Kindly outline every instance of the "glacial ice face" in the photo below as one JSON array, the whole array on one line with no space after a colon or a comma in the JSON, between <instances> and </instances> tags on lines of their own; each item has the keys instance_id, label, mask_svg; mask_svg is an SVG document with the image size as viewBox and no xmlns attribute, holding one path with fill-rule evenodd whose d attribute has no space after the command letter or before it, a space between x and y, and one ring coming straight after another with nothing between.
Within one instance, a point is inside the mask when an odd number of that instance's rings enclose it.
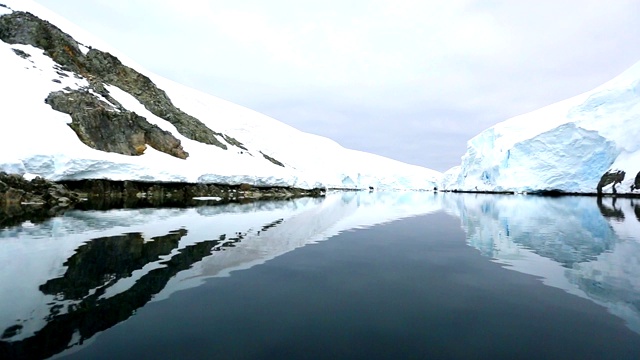
<instances>
[{"instance_id":1,"label":"glacial ice face","mask_svg":"<svg viewBox=\"0 0 640 360\"><path fill-rule=\"evenodd\" d=\"M502 122L484 131L469 141L467 151L464 156L457 176L453 170L447 172L440 187L447 190L513 192L559 191L577 193L595 193L602 178L608 173L624 172L625 176L619 184L607 183L602 192L638 193L635 179L640 175L640 114L640 62L615 79L590 92Z\"/></svg>"},{"instance_id":2,"label":"glacial ice face","mask_svg":"<svg viewBox=\"0 0 640 360\"><path fill-rule=\"evenodd\" d=\"M470 145L470 149L464 159L461 170L456 180L465 190L531 192L545 190L559 190L567 192L594 192L601 177L614 162L619 153L615 143L601 136L598 132L583 129L572 123L566 123L552 130L514 144L511 148L500 151L492 150L492 132L478 139L480 143L477 150Z\"/></svg>"}]
</instances>

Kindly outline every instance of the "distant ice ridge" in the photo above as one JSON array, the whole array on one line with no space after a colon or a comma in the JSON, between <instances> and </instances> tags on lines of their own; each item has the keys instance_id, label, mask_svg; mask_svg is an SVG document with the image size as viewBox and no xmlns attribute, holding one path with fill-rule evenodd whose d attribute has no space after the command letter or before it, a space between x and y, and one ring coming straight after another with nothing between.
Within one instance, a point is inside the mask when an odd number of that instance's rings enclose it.
<instances>
[{"instance_id":1,"label":"distant ice ridge","mask_svg":"<svg viewBox=\"0 0 640 360\"><path fill-rule=\"evenodd\" d=\"M445 190L515 192L558 191L580 193L596 193L603 175L624 172L624 179L619 183L602 181L604 194L614 192L613 185L618 193L639 193L640 177L640 79L640 62L614 79L591 91L529 113L509 119L486 130L470 140L460 166L451 169L445 173L440 187Z\"/></svg>"},{"instance_id":2,"label":"distant ice ridge","mask_svg":"<svg viewBox=\"0 0 640 360\"><path fill-rule=\"evenodd\" d=\"M248 183L259 186L290 186L302 188L356 188L365 189L371 186L380 189L433 189L440 181L440 172L367 153L346 149L330 139L302 132L276 120L248 109L180 85L151 73L117 51L60 17L29 0L2 0L12 11L27 11L52 23L81 43L80 48L85 51L89 45L117 56L122 63L149 77L160 89L164 90L177 108L198 119L213 131L226 134L238 140L246 147L247 151L231 146L227 150L188 139L177 132L175 126L150 112L133 96L117 87L104 84L110 95L126 109L144 117L150 123L174 135L189 155L185 161L148 147L141 156L130 156L96 150L85 145L68 125L71 121L70 116L53 110L44 100L51 92L75 90L88 87L87 79L62 69L40 49L27 45L0 43L0 115L3 120L0 131L5 135L0 143L0 171L44 177L53 180L98 178L117 180L165 181L178 182L212 182L232 184ZM279 161L285 166L279 166L267 160L264 154ZM12 13L8 8L0 7L0 16Z\"/></svg>"}]
</instances>

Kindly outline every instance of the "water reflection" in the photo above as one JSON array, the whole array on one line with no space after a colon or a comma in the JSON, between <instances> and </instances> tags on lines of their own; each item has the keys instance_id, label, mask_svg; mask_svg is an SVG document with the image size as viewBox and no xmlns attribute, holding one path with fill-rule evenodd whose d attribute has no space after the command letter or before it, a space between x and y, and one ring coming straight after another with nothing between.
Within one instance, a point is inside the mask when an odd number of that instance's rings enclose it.
<instances>
[{"instance_id":1,"label":"water reflection","mask_svg":"<svg viewBox=\"0 0 640 360\"><path fill-rule=\"evenodd\" d=\"M200 207L188 209L153 209L98 211L70 211L61 216L36 224L27 222L15 227L0 229L0 338L0 358L46 358L88 343L94 335L127 319L148 303L164 299L177 291L197 286L207 277L228 275L235 270L246 269L303 246L326 239L342 231L370 226L401 218L443 210L460 218L469 245L509 269L537 276L546 284L598 303L627 322L630 328L640 334L640 233L640 201L628 199L577 197L547 198L541 197L419 193L374 193L330 193L326 199L310 198L287 201Z\"/></svg>"},{"instance_id":2,"label":"water reflection","mask_svg":"<svg viewBox=\"0 0 640 360\"><path fill-rule=\"evenodd\" d=\"M640 272L640 203L633 199L574 197L551 198L516 196L471 196L448 197L443 206L450 212L460 217L469 245L475 247L484 255L506 265L508 269L539 276L545 284L560 288L575 295L589 299L606 307L612 313L624 319L632 330L640 332Z\"/></svg>"},{"instance_id":3,"label":"water reflection","mask_svg":"<svg viewBox=\"0 0 640 360\"><path fill-rule=\"evenodd\" d=\"M129 318L149 302L164 299L176 291L198 285L207 277L228 275L231 271L248 268L301 246L323 240L341 231L437 210L431 194L418 193L376 194L337 193L328 195L326 199L313 198L186 209L150 209L91 212L71 211L38 224L25 223L20 226L0 230L0 262L4 265L0 272L0 357L38 359L52 356L84 344L95 335Z\"/></svg>"}]
</instances>

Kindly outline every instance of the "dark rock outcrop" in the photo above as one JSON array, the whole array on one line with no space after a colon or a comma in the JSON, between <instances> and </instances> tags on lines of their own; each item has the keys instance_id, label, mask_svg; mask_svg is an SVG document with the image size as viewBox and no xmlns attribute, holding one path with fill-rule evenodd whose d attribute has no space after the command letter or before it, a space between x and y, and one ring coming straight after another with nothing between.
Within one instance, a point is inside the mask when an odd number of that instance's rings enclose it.
<instances>
[{"instance_id":1,"label":"dark rock outcrop","mask_svg":"<svg viewBox=\"0 0 640 360\"><path fill-rule=\"evenodd\" d=\"M601 178L597 186L597 191L598 195L602 195L602 190L606 185L612 184L612 191L615 195L617 192L614 185L621 183L624 179L626 174L624 171L619 170L617 171L607 171Z\"/></svg>"},{"instance_id":2,"label":"dark rock outcrop","mask_svg":"<svg viewBox=\"0 0 640 360\"><path fill-rule=\"evenodd\" d=\"M9 206L24 204L24 203L38 205L68 205L81 199L78 195L70 191L63 185L37 177L30 181L25 180L22 176L15 174L8 174L0 171L0 206Z\"/></svg>"},{"instance_id":3,"label":"dark rock outcrop","mask_svg":"<svg viewBox=\"0 0 640 360\"><path fill-rule=\"evenodd\" d=\"M90 207L103 209L117 207L164 206L193 206L201 202L193 199L199 197L211 198L210 202L218 203L252 201L257 200L285 199L308 196L313 197L324 196L324 189L304 189L281 187L256 187L249 184L231 185L219 184L154 182L132 181L119 181L92 179L87 180L64 181L60 183L87 198Z\"/></svg>"},{"instance_id":4,"label":"dark rock outcrop","mask_svg":"<svg viewBox=\"0 0 640 360\"><path fill-rule=\"evenodd\" d=\"M277 160L272 157L265 154L261 151L260 153L262 154L264 158L276 165L283 167L285 167L284 164Z\"/></svg>"},{"instance_id":5,"label":"dark rock outcrop","mask_svg":"<svg viewBox=\"0 0 640 360\"><path fill-rule=\"evenodd\" d=\"M41 49L57 63L61 66L62 70L75 72L85 78L92 84L92 88L100 88L104 83L119 87L133 96L153 114L173 124L182 135L193 140L227 149L226 145L221 142L218 137L230 144L246 150L242 143L231 137L211 130L199 120L187 114L175 106L163 90L159 89L149 78L124 65L114 55L95 49L90 49L86 55L80 50L79 45L73 38L52 24L27 12L14 12L0 17L0 40L12 44L25 44L34 46Z\"/></svg>"},{"instance_id":6,"label":"dark rock outcrop","mask_svg":"<svg viewBox=\"0 0 640 360\"><path fill-rule=\"evenodd\" d=\"M140 155L144 153L147 144L157 150L181 159L187 159L188 153L182 148L180 140L176 139L170 132L162 130L157 126L149 123L145 118L127 110L114 108L109 104L99 99L88 91L73 90L68 92L61 91L53 92L46 98L45 102L58 111L71 115L72 121L69 125L76 133L81 141L92 148L108 152L113 152L128 155Z\"/></svg>"},{"instance_id":7,"label":"dark rock outcrop","mask_svg":"<svg viewBox=\"0 0 640 360\"><path fill-rule=\"evenodd\" d=\"M28 181L19 175L0 172L0 227L11 226L15 225L27 220L34 222L40 221L63 212L74 204L80 201L80 196L63 185L52 182L39 177L32 180Z\"/></svg>"},{"instance_id":8,"label":"dark rock outcrop","mask_svg":"<svg viewBox=\"0 0 640 360\"><path fill-rule=\"evenodd\" d=\"M17 49L13 48L12 50L15 54L24 59L27 59L32 56L31 55L19 49Z\"/></svg>"},{"instance_id":9,"label":"dark rock outcrop","mask_svg":"<svg viewBox=\"0 0 640 360\"><path fill-rule=\"evenodd\" d=\"M634 180L634 184L631 185L631 191L638 190L640 190L640 173L639 171Z\"/></svg>"}]
</instances>

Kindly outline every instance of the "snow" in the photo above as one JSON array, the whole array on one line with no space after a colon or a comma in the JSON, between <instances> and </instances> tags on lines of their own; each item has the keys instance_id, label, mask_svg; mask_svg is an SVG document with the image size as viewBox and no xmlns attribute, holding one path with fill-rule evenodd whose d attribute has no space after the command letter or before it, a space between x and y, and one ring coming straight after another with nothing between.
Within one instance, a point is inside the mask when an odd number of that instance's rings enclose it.
<instances>
[{"instance_id":1,"label":"snow","mask_svg":"<svg viewBox=\"0 0 640 360\"><path fill-rule=\"evenodd\" d=\"M223 199L219 197L218 197L193 197L193 200L204 201L219 201Z\"/></svg>"},{"instance_id":2,"label":"snow","mask_svg":"<svg viewBox=\"0 0 640 360\"><path fill-rule=\"evenodd\" d=\"M441 174L437 171L403 163L376 155L344 148L332 140L303 132L259 113L172 82L147 71L117 51L39 5L27 0L3 1L14 10L25 10L49 21L71 35L80 43L81 51L86 52L89 46L112 53L125 64L148 76L158 87L166 92L176 107L197 118L214 131L229 135L243 143L248 151L231 146L225 150L188 139L178 133L172 124L150 113L133 96L114 86L105 86L111 95L127 109L135 112L178 138L190 156L185 161L149 148L140 156L129 156L95 150L83 144L69 127L70 116L53 110L44 100L50 92L66 89L78 89L88 85L86 79L79 79L71 73L66 77L57 74L53 61L43 54L42 50L26 45L11 45L0 41L0 76L3 80L0 90L0 107L3 119L3 133L13 135L4 138L0 145L0 171L41 176L53 180L98 178L121 180L224 183L229 184L247 183L258 186L291 186L303 188L367 188L371 186L381 189L433 189L440 181ZM264 158L262 152L285 164L284 168L274 164ZM31 55L26 60L18 56L11 49L19 49Z\"/></svg>"},{"instance_id":3,"label":"snow","mask_svg":"<svg viewBox=\"0 0 640 360\"><path fill-rule=\"evenodd\" d=\"M640 170L640 143L637 139L640 135L640 62L614 79L591 91L532 112L502 122L484 131L469 141L459 169L453 169L445 173L440 187L449 190L476 191L499 191L526 192L552 190L580 193L595 193L602 175L609 171L621 170L627 172L624 181L615 187L618 193L639 193L630 188ZM603 192L613 192L612 186L606 186Z\"/></svg>"}]
</instances>

